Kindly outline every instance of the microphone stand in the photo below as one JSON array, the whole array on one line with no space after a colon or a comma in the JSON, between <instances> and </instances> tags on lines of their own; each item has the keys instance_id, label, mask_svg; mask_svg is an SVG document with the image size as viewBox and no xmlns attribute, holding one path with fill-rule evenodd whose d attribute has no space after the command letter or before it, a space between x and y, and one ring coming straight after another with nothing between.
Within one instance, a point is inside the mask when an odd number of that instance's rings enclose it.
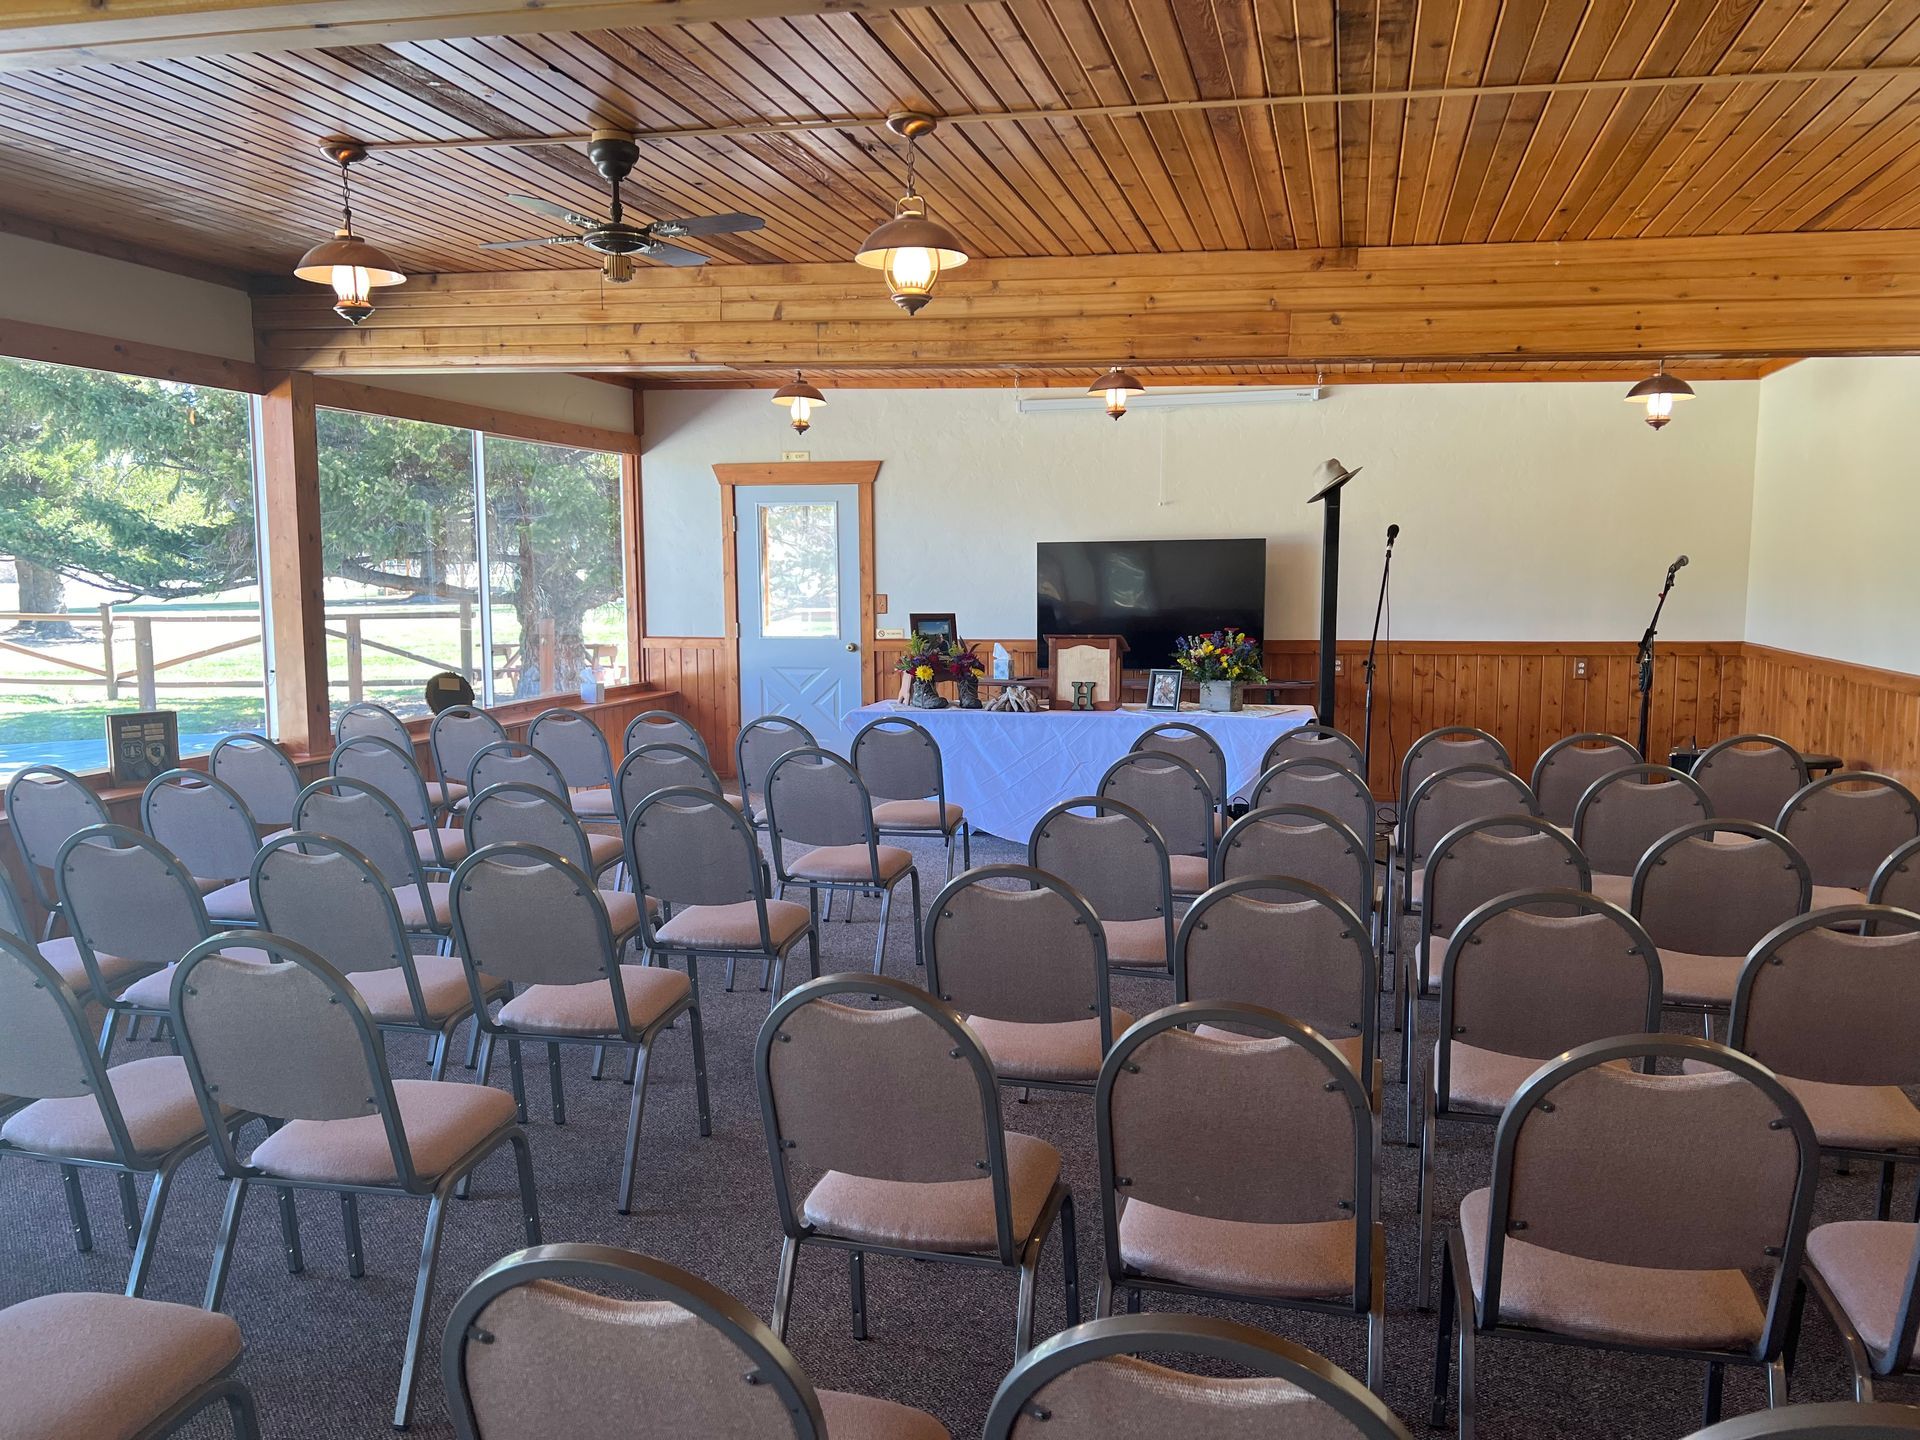
<instances>
[{"instance_id":1,"label":"microphone stand","mask_svg":"<svg viewBox=\"0 0 1920 1440\"><path fill-rule=\"evenodd\" d=\"M1678 565L1669 569L1652 617L1639 645L1638 654L1638 686L1640 698L1638 724L1638 750L1644 763L1649 760L1648 749L1655 635L1664 604L1675 583Z\"/></svg>"},{"instance_id":2,"label":"microphone stand","mask_svg":"<svg viewBox=\"0 0 1920 1440\"><path fill-rule=\"evenodd\" d=\"M1387 543L1371 639L1364 667L1365 693L1363 727L1363 777L1371 785L1371 754L1377 650L1383 612L1388 592L1389 578L1395 537L1390 537Z\"/></svg>"}]
</instances>

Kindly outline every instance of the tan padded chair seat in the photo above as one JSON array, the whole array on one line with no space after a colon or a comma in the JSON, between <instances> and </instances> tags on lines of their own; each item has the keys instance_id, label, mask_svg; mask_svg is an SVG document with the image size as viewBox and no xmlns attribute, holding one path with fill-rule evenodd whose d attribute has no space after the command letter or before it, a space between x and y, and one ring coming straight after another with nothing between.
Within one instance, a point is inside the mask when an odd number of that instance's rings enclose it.
<instances>
[{"instance_id":1,"label":"tan padded chair seat","mask_svg":"<svg viewBox=\"0 0 1920 1440\"><path fill-rule=\"evenodd\" d=\"M1841 906L1852 906L1866 903L1866 891L1845 887L1817 884L1812 887L1810 907L1815 910Z\"/></svg>"},{"instance_id":2,"label":"tan padded chair seat","mask_svg":"<svg viewBox=\"0 0 1920 1440\"><path fill-rule=\"evenodd\" d=\"M1098 1016L1073 1021L1042 1023L1011 1022L969 1015L966 1020L986 1051L997 1074L1003 1081L1024 1080L1061 1083L1093 1083L1105 1058L1100 1045L1100 1030ZM1112 1035L1117 1037L1133 1024L1133 1016L1119 1009L1110 1010Z\"/></svg>"},{"instance_id":3,"label":"tan padded chair seat","mask_svg":"<svg viewBox=\"0 0 1920 1440\"><path fill-rule=\"evenodd\" d=\"M243 1350L242 1334L231 1316L190 1306L91 1292L42 1295L0 1311L0 1435L10 1440L131 1440L206 1383L219 1377L239 1360Z\"/></svg>"},{"instance_id":4,"label":"tan padded chair seat","mask_svg":"<svg viewBox=\"0 0 1920 1440\"><path fill-rule=\"evenodd\" d=\"M1210 865L1206 857L1199 855L1170 855L1169 860L1171 887L1175 895L1192 896L1202 894L1210 885Z\"/></svg>"},{"instance_id":5,"label":"tan padded chair seat","mask_svg":"<svg viewBox=\"0 0 1920 1440\"><path fill-rule=\"evenodd\" d=\"M142 1156L161 1155L204 1133L203 1122L183 1059L170 1054L129 1061L106 1072L134 1148ZM10 1116L0 1128L0 1140L23 1149L78 1158L110 1161L118 1158L95 1097L84 1096L38 1100ZM4 1435L4 1419L0 1417L0 1435Z\"/></svg>"},{"instance_id":6,"label":"tan padded chair seat","mask_svg":"<svg viewBox=\"0 0 1920 1440\"><path fill-rule=\"evenodd\" d=\"M147 975L122 991L118 997L121 1001L141 1009L164 1011L170 1009L172 980L178 965L169 965ZM236 947L221 953L232 958L254 963L266 963L268 958L262 951L245 947Z\"/></svg>"},{"instance_id":7,"label":"tan padded chair seat","mask_svg":"<svg viewBox=\"0 0 1920 1440\"><path fill-rule=\"evenodd\" d=\"M426 782L430 800L433 804L451 807L463 806L468 799L468 786L462 782L450 780L441 781L430 779Z\"/></svg>"},{"instance_id":8,"label":"tan padded chair seat","mask_svg":"<svg viewBox=\"0 0 1920 1440\"><path fill-rule=\"evenodd\" d=\"M913 867L913 857L906 849L878 844L872 858L865 844L815 847L793 864L789 873L799 880L832 881L866 881L873 877L876 857L879 880L884 881L896 878Z\"/></svg>"},{"instance_id":9,"label":"tan padded chair seat","mask_svg":"<svg viewBox=\"0 0 1920 1440\"><path fill-rule=\"evenodd\" d=\"M1719 956L1699 955L1662 949L1659 954L1663 981L1664 999L1669 1003L1727 1007L1731 1006L1739 975L1745 963L1745 956Z\"/></svg>"},{"instance_id":10,"label":"tan padded chair seat","mask_svg":"<svg viewBox=\"0 0 1920 1440\"><path fill-rule=\"evenodd\" d=\"M425 1180L438 1176L495 1132L514 1123L516 1110L512 1095L489 1086L445 1081L398 1079L392 1083L415 1173ZM288 1122L253 1151L249 1161L270 1176L313 1182L349 1184L388 1184L397 1182L383 1118L373 1115L325 1121L296 1120Z\"/></svg>"},{"instance_id":11,"label":"tan padded chair seat","mask_svg":"<svg viewBox=\"0 0 1920 1440\"><path fill-rule=\"evenodd\" d=\"M886 830L911 830L942 834L957 827L964 818L963 808L948 801L943 808L940 801L934 799L881 801L874 804L872 813L876 827Z\"/></svg>"},{"instance_id":12,"label":"tan padded chair seat","mask_svg":"<svg viewBox=\"0 0 1920 1440\"><path fill-rule=\"evenodd\" d=\"M1748 1350L1760 1339L1765 1315L1749 1281L1738 1270L1672 1270L1627 1266L1569 1255L1509 1238L1505 1241L1499 1319L1584 1339L1689 1349ZM1461 1204L1460 1221L1474 1296L1481 1296L1491 1192L1483 1188L1468 1194Z\"/></svg>"},{"instance_id":13,"label":"tan padded chair seat","mask_svg":"<svg viewBox=\"0 0 1920 1440\"><path fill-rule=\"evenodd\" d=\"M256 917L249 881L242 879L219 885L210 890L203 890L203 902L211 921L251 921Z\"/></svg>"},{"instance_id":14,"label":"tan padded chair seat","mask_svg":"<svg viewBox=\"0 0 1920 1440\"><path fill-rule=\"evenodd\" d=\"M1630 909L1633 876L1596 872L1591 875L1591 893L1603 900L1625 909Z\"/></svg>"},{"instance_id":15,"label":"tan padded chair seat","mask_svg":"<svg viewBox=\"0 0 1920 1440\"><path fill-rule=\"evenodd\" d=\"M472 1000L463 963L458 956L416 955L412 958L428 1020L437 1022L466 1009ZM345 976L364 1001L377 1023L412 1023L415 1018L403 970L396 966L383 969L351 972ZM483 976L483 983L490 993L505 989L505 982Z\"/></svg>"},{"instance_id":16,"label":"tan padded chair seat","mask_svg":"<svg viewBox=\"0 0 1920 1440\"><path fill-rule=\"evenodd\" d=\"M1479 1113L1499 1114L1522 1084L1547 1062L1541 1059L1509 1055L1454 1042L1449 1057L1449 1093L1442 1108ZM1436 1044L1434 1077L1438 1075L1438 1046Z\"/></svg>"},{"instance_id":17,"label":"tan padded chair seat","mask_svg":"<svg viewBox=\"0 0 1920 1440\"><path fill-rule=\"evenodd\" d=\"M197 890L204 897L235 882L233 877L214 878L194 876L192 880ZM244 876L239 883L244 883Z\"/></svg>"},{"instance_id":18,"label":"tan padded chair seat","mask_svg":"<svg viewBox=\"0 0 1920 1440\"><path fill-rule=\"evenodd\" d=\"M585 832L590 863L596 874L624 858L624 845L620 835L604 832Z\"/></svg>"},{"instance_id":19,"label":"tan padded chair seat","mask_svg":"<svg viewBox=\"0 0 1920 1440\"><path fill-rule=\"evenodd\" d=\"M600 786L569 790L569 803L576 816L585 819L597 818L610 819L615 817L617 813L615 802L609 787Z\"/></svg>"},{"instance_id":20,"label":"tan padded chair seat","mask_svg":"<svg viewBox=\"0 0 1920 1440\"><path fill-rule=\"evenodd\" d=\"M1424 898L1425 866L1413 867L1409 874L1406 893L1410 904L1415 907L1419 906Z\"/></svg>"},{"instance_id":21,"label":"tan padded chair seat","mask_svg":"<svg viewBox=\"0 0 1920 1440\"><path fill-rule=\"evenodd\" d=\"M1907 1272L1920 1225L1884 1221L1844 1221L1815 1226L1806 1239L1806 1260L1824 1279L1875 1361L1880 1362L1895 1339L1895 1327ZM1916 1356L1920 1356L1920 1342L1916 1342Z\"/></svg>"},{"instance_id":22,"label":"tan padded chair seat","mask_svg":"<svg viewBox=\"0 0 1920 1440\"><path fill-rule=\"evenodd\" d=\"M612 933L617 940L629 935L640 927L639 900L632 891L612 890L602 888L598 892L607 912ZM649 897L647 904L649 915L658 913L658 902Z\"/></svg>"},{"instance_id":23,"label":"tan padded chair seat","mask_svg":"<svg viewBox=\"0 0 1920 1440\"><path fill-rule=\"evenodd\" d=\"M1160 918L1123 921L1103 920L1109 963L1114 965L1163 969L1168 965L1166 927Z\"/></svg>"},{"instance_id":24,"label":"tan padded chair seat","mask_svg":"<svg viewBox=\"0 0 1920 1440\"><path fill-rule=\"evenodd\" d=\"M950 1432L933 1417L921 1411L889 1401L843 1392L816 1389L815 1394L826 1422L826 1433L834 1440L951 1440Z\"/></svg>"},{"instance_id":25,"label":"tan padded chair seat","mask_svg":"<svg viewBox=\"0 0 1920 1440\"><path fill-rule=\"evenodd\" d=\"M1821 1146L1876 1150L1920 1147L1920 1111L1900 1088L1889 1086L1845 1085L1809 1081L1782 1075L1780 1079L1805 1109Z\"/></svg>"},{"instance_id":26,"label":"tan padded chair seat","mask_svg":"<svg viewBox=\"0 0 1920 1440\"><path fill-rule=\"evenodd\" d=\"M1354 1282L1355 1237L1353 1221L1267 1224L1204 1217L1129 1199L1119 1218L1118 1233L1121 1263L1145 1276L1214 1290L1287 1299L1322 1298L1352 1294Z\"/></svg>"},{"instance_id":27,"label":"tan padded chair seat","mask_svg":"<svg viewBox=\"0 0 1920 1440\"><path fill-rule=\"evenodd\" d=\"M974 1253L998 1250L991 1181L985 1178L938 1182L907 1182L865 1178L829 1170L807 1195L803 1208L804 1221L829 1235L858 1241L944 1253ZM1011 1227L1017 1244L1029 1236L1061 1171L1061 1155L1047 1142L1012 1132L1005 1133Z\"/></svg>"},{"instance_id":28,"label":"tan padded chair seat","mask_svg":"<svg viewBox=\"0 0 1920 1440\"><path fill-rule=\"evenodd\" d=\"M449 886L445 883L429 881L425 887L433 912L430 918L422 907L419 886L410 883L401 885L394 890L403 925L410 930L444 928L452 924L448 899Z\"/></svg>"},{"instance_id":29,"label":"tan padded chair seat","mask_svg":"<svg viewBox=\"0 0 1920 1440\"><path fill-rule=\"evenodd\" d=\"M752 900L717 906L688 906L677 909L671 920L654 932L658 942L690 949L712 949L718 951L759 950L762 941L757 908ZM777 951L808 929L809 907L793 902L771 899L766 901L767 933Z\"/></svg>"},{"instance_id":30,"label":"tan padded chair seat","mask_svg":"<svg viewBox=\"0 0 1920 1440\"><path fill-rule=\"evenodd\" d=\"M421 863L432 865L441 863L441 855L447 865L456 865L471 852L464 831L452 828L435 830L422 828L412 831L413 844ZM436 832L440 842L440 853L436 854L434 839Z\"/></svg>"},{"instance_id":31,"label":"tan padded chair seat","mask_svg":"<svg viewBox=\"0 0 1920 1440\"><path fill-rule=\"evenodd\" d=\"M70 936L57 938L38 944L38 952L75 993L84 998L91 992L91 982L76 940ZM113 955L96 953L95 963L104 983L112 990L126 978L143 968L137 962Z\"/></svg>"},{"instance_id":32,"label":"tan padded chair seat","mask_svg":"<svg viewBox=\"0 0 1920 1440\"><path fill-rule=\"evenodd\" d=\"M1364 1036L1354 1035L1339 1037L1322 1034L1332 1048L1341 1055L1351 1070L1366 1083L1371 1079L1360 1073L1365 1051ZM1269 1037L1247 1035L1215 1026L1203 1024L1195 1027L1194 1034L1210 1039L1238 1043L1252 1043ZM1117 1016L1121 1013L1116 1010L1115 1035L1122 1033Z\"/></svg>"},{"instance_id":33,"label":"tan padded chair seat","mask_svg":"<svg viewBox=\"0 0 1920 1440\"><path fill-rule=\"evenodd\" d=\"M533 985L524 989L499 1010L499 1021L504 1025L526 1033L577 1036L613 1035L618 1032L611 985L601 980L574 985ZM663 967L621 965L620 970L630 1025L636 1029L647 1026L690 994L690 986L685 973Z\"/></svg>"}]
</instances>

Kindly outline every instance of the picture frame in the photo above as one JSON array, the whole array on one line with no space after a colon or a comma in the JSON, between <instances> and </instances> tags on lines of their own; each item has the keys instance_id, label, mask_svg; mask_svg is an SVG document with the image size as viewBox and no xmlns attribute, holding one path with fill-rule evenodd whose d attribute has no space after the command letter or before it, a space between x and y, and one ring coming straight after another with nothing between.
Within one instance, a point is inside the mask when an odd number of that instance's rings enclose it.
<instances>
[{"instance_id":1,"label":"picture frame","mask_svg":"<svg viewBox=\"0 0 1920 1440\"><path fill-rule=\"evenodd\" d=\"M1146 709L1158 711L1179 711L1181 702L1181 689L1185 674L1179 668L1155 668L1149 670Z\"/></svg>"},{"instance_id":2,"label":"picture frame","mask_svg":"<svg viewBox=\"0 0 1920 1440\"><path fill-rule=\"evenodd\" d=\"M177 711L166 710L146 712L111 712L105 718L105 731L112 783L117 786L143 785L156 776L179 766L180 758Z\"/></svg>"},{"instance_id":3,"label":"picture frame","mask_svg":"<svg viewBox=\"0 0 1920 1440\"><path fill-rule=\"evenodd\" d=\"M935 637L957 645L960 639L954 612L914 612L909 615L909 634Z\"/></svg>"}]
</instances>

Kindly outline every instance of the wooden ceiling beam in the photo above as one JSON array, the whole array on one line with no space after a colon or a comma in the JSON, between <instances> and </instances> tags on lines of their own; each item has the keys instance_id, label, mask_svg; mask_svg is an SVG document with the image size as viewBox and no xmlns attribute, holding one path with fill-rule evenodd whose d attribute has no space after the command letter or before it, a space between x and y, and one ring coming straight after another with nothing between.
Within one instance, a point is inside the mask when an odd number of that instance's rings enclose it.
<instances>
[{"instance_id":1,"label":"wooden ceiling beam","mask_svg":"<svg viewBox=\"0 0 1920 1440\"><path fill-rule=\"evenodd\" d=\"M325 293L279 285L255 296L256 339L264 365L342 372L461 367L630 371L643 367L929 367L1147 364L1212 366L1421 361L1598 361L1643 358L1760 358L1849 353L1920 353L1920 230L1787 235L976 261L944 277L932 305L918 318L899 313L871 274L846 263L645 269L628 285L605 286L591 270L432 275L380 293L377 314L352 331L332 317Z\"/></svg>"}]
</instances>

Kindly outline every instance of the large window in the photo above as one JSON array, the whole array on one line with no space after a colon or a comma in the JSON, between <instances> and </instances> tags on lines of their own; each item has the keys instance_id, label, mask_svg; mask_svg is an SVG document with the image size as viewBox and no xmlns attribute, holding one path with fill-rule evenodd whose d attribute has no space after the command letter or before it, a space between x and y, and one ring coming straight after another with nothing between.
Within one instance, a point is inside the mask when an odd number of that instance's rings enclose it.
<instances>
[{"instance_id":1,"label":"large window","mask_svg":"<svg viewBox=\"0 0 1920 1440\"><path fill-rule=\"evenodd\" d=\"M39 761L84 771L106 765L104 716L112 711L158 708L176 710L183 753L204 752L225 732L264 728L266 705L248 398L242 394L65 366L0 359L0 776Z\"/></svg>"}]
</instances>

